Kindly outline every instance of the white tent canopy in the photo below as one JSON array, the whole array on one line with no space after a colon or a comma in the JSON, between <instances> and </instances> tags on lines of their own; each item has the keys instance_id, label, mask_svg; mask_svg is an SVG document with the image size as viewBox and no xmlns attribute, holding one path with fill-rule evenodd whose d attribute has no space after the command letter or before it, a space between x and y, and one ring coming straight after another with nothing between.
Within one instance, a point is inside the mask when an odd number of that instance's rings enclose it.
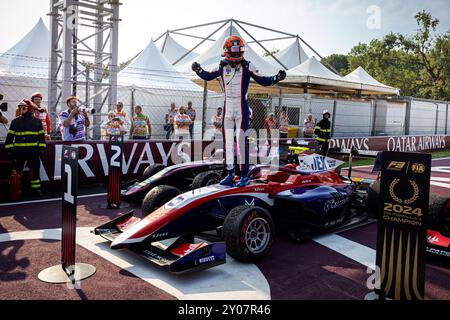
<instances>
[{"instance_id":1,"label":"white tent canopy","mask_svg":"<svg viewBox=\"0 0 450 320\"><path fill-rule=\"evenodd\" d=\"M184 64L177 68L179 71L192 74L191 66L194 61L196 61L201 64L202 68L209 71L214 70L218 66L220 61L224 59L222 56L223 52L223 45L228 37L232 35L236 35L242 37L235 27L229 26L222 34L211 47L194 59L189 62ZM260 75L267 76L276 74L281 67L276 67L261 57L250 47L246 44L246 51L244 56L246 60L251 62L257 69Z\"/></svg>"},{"instance_id":2,"label":"white tent canopy","mask_svg":"<svg viewBox=\"0 0 450 320\"><path fill-rule=\"evenodd\" d=\"M153 40L151 40L145 49L124 69L118 74L118 83L121 85L125 85L143 87L157 89L181 90L190 91L202 91L203 89L194 83L181 73L176 70L172 65L161 53L155 44Z\"/></svg>"},{"instance_id":3,"label":"white tent canopy","mask_svg":"<svg viewBox=\"0 0 450 320\"><path fill-rule=\"evenodd\" d=\"M165 38L164 42L161 43L159 47L162 53L171 64L173 64L179 60L182 56L186 54L189 50L184 47L180 44L169 34ZM200 54L194 52L190 52L187 56L177 63L177 66L192 60Z\"/></svg>"},{"instance_id":4,"label":"white tent canopy","mask_svg":"<svg viewBox=\"0 0 450 320\"><path fill-rule=\"evenodd\" d=\"M33 77L39 78L48 76L49 55L49 51L48 47L49 43L49 31L41 18L39 20L30 32L29 32L11 48L6 52L0 56L0 74L5 75L9 75Z\"/></svg>"},{"instance_id":5,"label":"white tent canopy","mask_svg":"<svg viewBox=\"0 0 450 320\"><path fill-rule=\"evenodd\" d=\"M275 57L285 66L289 69L293 68L308 60L309 57L307 56L300 43L299 39L296 39L292 44L287 47L276 54L275 53ZM264 59L274 65L278 68L280 65L272 56L268 56Z\"/></svg>"},{"instance_id":6,"label":"white tent canopy","mask_svg":"<svg viewBox=\"0 0 450 320\"><path fill-rule=\"evenodd\" d=\"M388 86L381 83L375 79L369 74L360 66L352 72L345 76L344 79L350 81L360 83L362 84L362 90L375 91L375 92L386 93L399 94L399 89Z\"/></svg>"},{"instance_id":7,"label":"white tent canopy","mask_svg":"<svg viewBox=\"0 0 450 320\"><path fill-rule=\"evenodd\" d=\"M313 56L307 60L303 63L287 71L287 77L286 82L290 82L307 83L333 86L349 88L354 89L360 89L360 84L349 81L334 73L327 68L322 64Z\"/></svg>"}]
</instances>

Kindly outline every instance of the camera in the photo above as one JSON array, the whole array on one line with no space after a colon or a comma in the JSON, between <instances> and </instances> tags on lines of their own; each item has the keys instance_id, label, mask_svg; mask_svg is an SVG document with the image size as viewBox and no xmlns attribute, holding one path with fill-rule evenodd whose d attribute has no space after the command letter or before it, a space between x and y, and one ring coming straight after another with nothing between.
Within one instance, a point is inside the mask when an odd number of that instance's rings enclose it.
<instances>
[{"instance_id":1,"label":"camera","mask_svg":"<svg viewBox=\"0 0 450 320\"><path fill-rule=\"evenodd\" d=\"M5 102L4 102L0 104L0 111L3 112L7 112L8 106L9 105ZM4 97L1 93L0 96L0 101L2 101Z\"/></svg>"},{"instance_id":2,"label":"camera","mask_svg":"<svg viewBox=\"0 0 450 320\"><path fill-rule=\"evenodd\" d=\"M76 135L78 131L76 126L74 125L70 125L69 128L69 133L74 136L76 136Z\"/></svg>"},{"instance_id":3,"label":"camera","mask_svg":"<svg viewBox=\"0 0 450 320\"><path fill-rule=\"evenodd\" d=\"M85 113L95 114L95 112L96 112L94 108L89 108L85 106L80 106L79 108L78 106L78 111L81 113L87 112Z\"/></svg>"}]
</instances>

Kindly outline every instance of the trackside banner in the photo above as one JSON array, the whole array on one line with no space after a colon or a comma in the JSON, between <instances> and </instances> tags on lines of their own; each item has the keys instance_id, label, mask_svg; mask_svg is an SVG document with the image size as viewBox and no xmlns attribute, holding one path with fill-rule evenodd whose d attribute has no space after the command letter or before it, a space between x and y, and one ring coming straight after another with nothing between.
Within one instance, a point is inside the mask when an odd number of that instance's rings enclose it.
<instances>
[{"instance_id":1,"label":"trackside banner","mask_svg":"<svg viewBox=\"0 0 450 320\"><path fill-rule=\"evenodd\" d=\"M221 141L212 142L208 141L181 142L177 141L124 141L123 145L122 170L122 181L134 179L150 164L159 163L169 165L186 161L200 160L212 154L215 148L222 148ZM107 181L109 165L108 163L109 141L89 141L77 143L66 143L60 142L48 142L44 157L42 162L40 175L42 182L59 183L61 179L61 158L63 145L71 145L79 148L79 164L80 168L79 183L82 184ZM401 136L397 137L338 138L332 140L330 147L338 147L349 150L353 146L359 150L376 151L389 151L414 152L450 149L450 136ZM5 166L0 169L6 172L1 172L1 176L9 176L10 168ZM0 145L0 159L5 159L6 154L3 145Z\"/></svg>"},{"instance_id":2,"label":"trackside banner","mask_svg":"<svg viewBox=\"0 0 450 320\"><path fill-rule=\"evenodd\" d=\"M380 271L381 292L388 298L398 300L422 300L424 296L425 272L426 238L426 223L428 212L430 185L431 161L431 154L392 152L382 152L382 169L381 174L380 197L377 244L377 256L376 263Z\"/></svg>"}]
</instances>

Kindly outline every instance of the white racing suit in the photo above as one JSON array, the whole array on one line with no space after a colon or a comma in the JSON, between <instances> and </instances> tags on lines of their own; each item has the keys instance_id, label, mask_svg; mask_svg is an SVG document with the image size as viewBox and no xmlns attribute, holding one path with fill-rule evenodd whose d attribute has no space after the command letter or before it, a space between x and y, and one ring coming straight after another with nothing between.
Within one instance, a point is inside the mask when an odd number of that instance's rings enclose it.
<instances>
[{"instance_id":1,"label":"white racing suit","mask_svg":"<svg viewBox=\"0 0 450 320\"><path fill-rule=\"evenodd\" d=\"M223 135L223 145L225 156L226 169L231 172L234 168L234 147L235 127L237 132L237 151L239 164L241 164L241 175L245 177L248 173L249 163L249 148L246 134L249 127L249 114L250 114L247 97L248 89L251 78L259 84L263 86L270 86L275 84L275 77L264 77L257 75L257 71L250 62L244 60L235 67L232 67L228 61L223 60L217 69L211 72L200 70L197 75L206 82L221 77L224 89L225 96L222 131Z\"/></svg>"}]
</instances>

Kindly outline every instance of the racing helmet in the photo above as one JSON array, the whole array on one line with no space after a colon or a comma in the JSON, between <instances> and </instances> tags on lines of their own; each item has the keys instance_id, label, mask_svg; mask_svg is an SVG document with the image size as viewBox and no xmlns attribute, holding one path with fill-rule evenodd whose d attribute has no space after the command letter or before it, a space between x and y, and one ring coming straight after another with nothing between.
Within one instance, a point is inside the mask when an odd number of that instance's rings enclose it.
<instances>
[{"instance_id":1,"label":"racing helmet","mask_svg":"<svg viewBox=\"0 0 450 320\"><path fill-rule=\"evenodd\" d=\"M27 112L29 113L33 113L36 108L36 105L31 101L27 99L23 99L18 103L17 107L19 108L23 106L26 106L27 108Z\"/></svg>"},{"instance_id":2,"label":"racing helmet","mask_svg":"<svg viewBox=\"0 0 450 320\"><path fill-rule=\"evenodd\" d=\"M34 92L36 93L33 93L31 97L31 101L34 101L35 98L39 98L43 99L43 95L39 92Z\"/></svg>"},{"instance_id":3,"label":"racing helmet","mask_svg":"<svg viewBox=\"0 0 450 320\"><path fill-rule=\"evenodd\" d=\"M225 59L231 62L239 62L243 60L244 59L245 45L244 41L238 36L232 36L228 38L227 39L223 47L224 53Z\"/></svg>"}]
</instances>

